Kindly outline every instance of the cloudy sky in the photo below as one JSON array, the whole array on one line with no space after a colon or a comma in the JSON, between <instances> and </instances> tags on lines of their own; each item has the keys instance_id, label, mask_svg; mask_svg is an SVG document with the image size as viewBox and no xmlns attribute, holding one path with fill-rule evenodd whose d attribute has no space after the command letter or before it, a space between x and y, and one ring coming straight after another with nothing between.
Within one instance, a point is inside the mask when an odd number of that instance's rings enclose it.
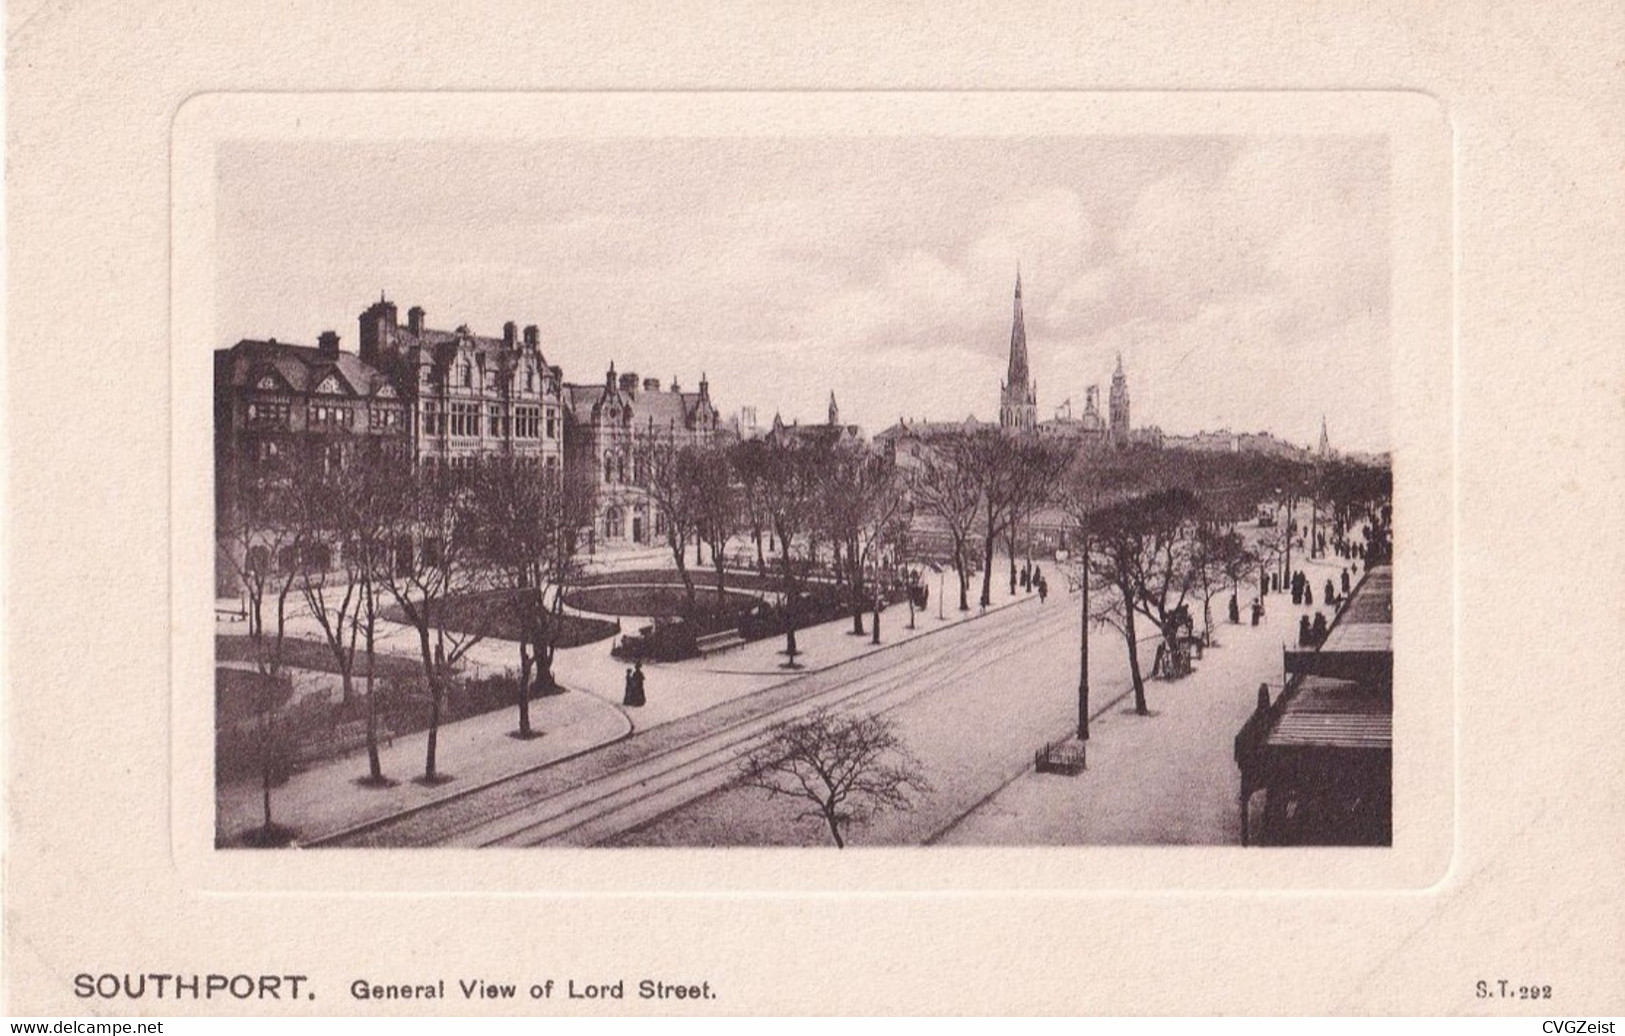
<instances>
[{"instance_id":1,"label":"cloudy sky","mask_svg":"<svg viewBox=\"0 0 1625 1036\"><path fill-rule=\"evenodd\" d=\"M762 418L821 420L832 389L846 419L875 432L901 417L994 419L1008 351L1013 283L1020 262L1029 348L1042 418L1070 397L1079 413L1088 384L1107 385L1119 352L1128 371L1134 422L1181 434L1203 429L1268 430L1305 444L1317 438L1323 412L1338 448L1388 449L1390 396L1388 151L1382 137L1140 137L1010 138L685 139L388 144L236 142L218 152L217 348L249 336L309 343L330 327L355 349L357 314L383 291L402 308L422 304L431 326L498 334L505 319L541 327L544 353L574 381L599 381L608 365L692 387L703 370L724 413L754 404Z\"/></svg>"}]
</instances>

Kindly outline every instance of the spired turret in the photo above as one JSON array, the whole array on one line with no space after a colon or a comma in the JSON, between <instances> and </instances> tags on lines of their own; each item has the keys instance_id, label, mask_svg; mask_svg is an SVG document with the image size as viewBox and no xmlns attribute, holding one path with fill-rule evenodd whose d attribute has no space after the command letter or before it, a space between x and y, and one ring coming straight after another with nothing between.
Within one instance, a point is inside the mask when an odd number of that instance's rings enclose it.
<instances>
[{"instance_id":1,"label":"spired turret","mask_svg":"<svg viewBox=\"0 0 1625 1036\"><path fill-rule=\"evenodd\" d=\"M1122 356L1120 352L1117 357L1117 365L1112 378L1109 401L1109 429L1112 440L1119 444L1126 444L1129 438L1130 424L1130 403Z\"/></svg>"}]
</instances>

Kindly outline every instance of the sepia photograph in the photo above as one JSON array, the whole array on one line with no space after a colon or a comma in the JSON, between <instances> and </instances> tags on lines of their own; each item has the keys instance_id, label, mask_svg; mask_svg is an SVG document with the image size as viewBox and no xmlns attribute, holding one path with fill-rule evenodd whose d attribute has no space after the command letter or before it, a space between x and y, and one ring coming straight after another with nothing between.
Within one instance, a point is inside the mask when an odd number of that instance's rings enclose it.
<instances>
[{"instance_id":1,"label":"sepia photograph","mask_svg":"<svg viewBox=\"0 0 1625 1036\"><path fill-rule=\"evenodd\" d=\"M1600 1032L1621 1001L1620 761L1610 668L1622 649L1622 194L1618 191L1625 13L1592 0L1513 5L850 3L198 5L22 2L7 18L4 599L6 816L0 1010L42 1031L178 1031L192 1018L344 1017L367 1024L565 1025L600 1018L1084 1016L1129 1029L1139 1020L1522 1016L1526 1030Z\"/></svg>"},{"instance_id":2,"label":"sepia photograph","mask_svg":"<svg viewBox=\"0 0 1625 1036\"><path fill-rule=\"evenodd\" d=\"M1393 783L1390 146L1385 135L1133 135L360 141L227 141L216 157L214 424L216 846L225 847L1391 846Z\"/></svg>"}]
</instances>

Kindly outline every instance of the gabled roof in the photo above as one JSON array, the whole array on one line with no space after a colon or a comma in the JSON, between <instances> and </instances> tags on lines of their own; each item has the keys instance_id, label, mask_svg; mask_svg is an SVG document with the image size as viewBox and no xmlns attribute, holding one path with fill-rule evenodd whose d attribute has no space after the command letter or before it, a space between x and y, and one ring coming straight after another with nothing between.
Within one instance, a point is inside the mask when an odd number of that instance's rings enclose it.
<instances>
[{"instance_id":1,"label":"gabled roof","mask_svg":"<svg viewBox=\"0 0 1625 1036\"><path fill-rule=\"evenodd\" d=\"M615 396L621 405L630 410L633 427L688 428L692 419L702 406L710 406L709 402L697 392L676 392L641 389L632 394L602 383L594 385L568 384L562 386L565 407L575 421L581 424L592 423L594 408L609 395Z\"/></svg>"},{"instance_id":2,"label":"gabled roof","mask_svg":"<svg viewBox=\"0 0 1625 1036\"><path fill-rule=\"evenodd\" d=\"M244 339L229 349L219 351L228 358L227 377L231 388L246 388L267 374L276 376L290 392L313 393L329 375L337 373L347 392L366 397L394 398L394 394L385 376L352 353L340 352L335 356L324 353L317 348L272 341Z\"/></svg>"}]
</instances>

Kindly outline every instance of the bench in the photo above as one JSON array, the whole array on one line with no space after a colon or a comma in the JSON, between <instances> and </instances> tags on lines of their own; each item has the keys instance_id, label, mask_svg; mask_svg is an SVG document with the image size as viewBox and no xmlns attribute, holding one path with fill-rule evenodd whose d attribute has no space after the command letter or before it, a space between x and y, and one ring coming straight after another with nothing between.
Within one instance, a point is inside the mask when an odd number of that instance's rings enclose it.
<instances>
[{"instance_id":1,"label":"bench","mask_svg":"<svg viewBox=\"0 0 1625 1036\"><path fill-rule=\"evenodd\" d=\"M1047 743L1035 753L1034 764L1036 771L1040 773L1054 773L1069 776L1077 776L1086 770L1086 744L1074 738L1064 741Z\"/></svg>"},{"instance_id":2,"label":"bench","mask_svg":"<svg viewBox=\"0 0 1625 1036\"><path fill-rule=\"evenodd\" d=\"M741 646L747 642L737 629L731 629L697 638L696 647L701 657L706 657L710 655Z\"/></svg>"}]
</instances>

